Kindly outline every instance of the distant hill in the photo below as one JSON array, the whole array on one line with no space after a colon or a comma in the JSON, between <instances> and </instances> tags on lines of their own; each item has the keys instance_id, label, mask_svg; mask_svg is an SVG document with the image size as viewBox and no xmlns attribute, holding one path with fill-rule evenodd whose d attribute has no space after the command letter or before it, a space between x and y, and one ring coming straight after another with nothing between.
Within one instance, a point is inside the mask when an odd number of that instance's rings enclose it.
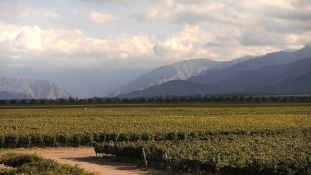
<instances>
[{"instance_id":1,"label":"distant hill","mask_svg":"<svg viewBox=\"0 0 311 175\"><path fill-rule=\"evenodd\" d=\"M223 63L219 65L215 66L200 73L198 76L200 76L208 74L219 71L223 69L225 69L236 64L240 63L244 61L258 57L259 56L248 56L250 55L242 57L241 57L234 59L230 61L226 61Z\"/></svg>"},{"instance_id":2,"label":"distant hill","mask_svg":"<svg viewBox=\"0 0 311 175\"><path fill-rule=\"evenodd\" d=\"M217 90L210 93L232 93L243 92L247 88L251 86L262 86L279 83L288 78L294 76L300 76L305 74L311 72L311 57L303 59L294 62L283 65L278 65L266 66L259 69L253 70L244 71L234 74L229 77L215 83L208 85L213 87Z\"/></svg>"},{"instance_id":3,"label":"distant hill","mask_svg":"<svg viewBox=\"0 0 311 175\"><path fill-rule=\"evenodd\" d=\"M152 69L142 69L133 67L126 69L110 68L112 69L102 69L98 67L94 67L91 69L86 70L66 67L67 68L59 67L50 67L47 65L44 67L22 66L4 65L5 69L0 69L0 77L18 77L22 76L34 79L45 80L49 80L63 88L68 92L80 98L100 97L104 97L109 95L112 91L119 87L129 83L133 81L145 73L149 72Z\"/></svg>"},{"instance_id":4,"label":"distant hill","mask_svg":"<svg viewBox=\"0 0 311 175\"><path fill-rule=\"evenodd\" d=\"M209 69L201 73L200 75L191 77L187 79L187 81L209 85L217 83L238 73L253 70L259 69L266 66L277 65L287 64L304 58L311 57L311 45L307 46L305 46L305 47L294 52L287 52L283 51L266 54L266 55L247 60L221 69Z\"/></svg>"},{"instance_id":5,"label":"distant hill","mask_svg":"<svg viewBox=\"0 0 311 175\"><path fill-rule=\"evenodd\" d=\"M132 91L145 89L151 86L163 84L163 83L174 80L184 80L192 76L195 76L199 74L203 71L223 63L225 62L220 61L214 61L207 59L202 59L194 59L178 62L173 64L160 67L149 72L141 76L132 82L128 84L117 89L110 94L110 96L116 96L120 94L124 94Z\"/></svg>"},{"instance_id":6,"label":"distant hill","mask_svg":"<svg viewBox=\"0 0 311 175\"><path fill-rule=\"evenodd\" d=\"M1 91L0 92L0 99L30 99L31 97L26 94L21 93L13 92L3 90Z\"/></svg>"},{"instance_id":7,"label":"distant hill","mask_svg":"<svg viewBox=\"0 0 311 175\"><path fill-rule=\"evenodd\" d=\"M311 93L311 72L297 77L291 77L287 78L279 83L275 84L268 85L259 87L253 87L255 86L249 87L242 92L249 93L258 93L269 94L273 94L278 93L276 94L283 93Z\"/></svg>"},{"instance_id":8,"label":"distant hill","mask_svg":"<svg viewBox=\"0 0 311 175\"><path fill-rule=\"evenodd\" d=\"M259 69L253 70L242 71L232 75L215 83L208 85L201 84L179 80L180 81L173 81L167 82L161 85L150 87L144 90L136 91L126 94L117 97L128 97L126 98L135 97L152 96L175 95L184 95L207 94L218 94L241 93L290 93L311 92L311 87L310 85L311 79L310 75L311 71L311 57L308 58L302 59L294 62L282 65L278 65L266 66Z\"/></svg>"},{"instance_id":9,"label":"distant hill","mask_svg":"<svg viewBox=\"0 0 311 175\"><path fill-rule=\"evenodd\" d=\"M21 77L16 77L12 78L6 77L0 77L0 89L1 87L0 95L1 99L28 99L32 98L37 99L50 99L63 98L74 97L74 95L69 93L64 89L57 85L47 80L40 80Z\"/></svg>"},{"instance_id":10,"label":"distant hill","mask_svg":"<svg viewBox=\"0 0 311 175\"><path fill-rule=\"evenodd\" d=\"M122 94L116 97L122 98L143 97L163 96L168 95L178 95L176 96L183 95L191 95L204 94L210 91L209 87L205 85L201 84L193 83L182 80L173 80L164 83L160 85L156 85L143 90L134 91L127 94Z\"/></svg>"}]
</instances>

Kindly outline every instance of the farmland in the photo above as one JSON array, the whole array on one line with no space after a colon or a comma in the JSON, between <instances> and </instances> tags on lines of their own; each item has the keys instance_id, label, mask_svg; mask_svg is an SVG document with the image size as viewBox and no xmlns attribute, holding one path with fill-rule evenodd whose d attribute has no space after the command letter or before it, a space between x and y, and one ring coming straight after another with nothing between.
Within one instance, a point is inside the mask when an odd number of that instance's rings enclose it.
<instances>
[{"instance_id":1,"label":"farmland","mask_svg":"<svg viewBox=\"0 0 311 175\"><path fill-rule=\"evenodd\" d=\"M149 162L159 162L160 166L186 171L198 171L218 173L236 172L240 174L250 174L250 172L272 174L282 172L286 174L293 173L310 173L311 151L311 107L310 103L286 103L151 103L113 104L57 105L6 105L0 106L0 146L6 148L29 147L80 146L91 146L93 141L97 142L94 147L98 153L103 153L140 159L142 146L146 149ZM163 157L164 153L168 155L168 160Z\"/></svg>"}]
</instances>

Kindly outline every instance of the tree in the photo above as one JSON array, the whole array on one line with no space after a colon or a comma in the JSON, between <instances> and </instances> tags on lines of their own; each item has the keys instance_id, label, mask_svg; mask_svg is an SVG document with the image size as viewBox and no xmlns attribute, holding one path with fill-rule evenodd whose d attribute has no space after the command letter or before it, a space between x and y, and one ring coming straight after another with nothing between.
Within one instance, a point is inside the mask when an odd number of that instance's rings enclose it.
<instances>
[{"instance_id":1,"label":"tree","mask_svg":"<svg viewBox=\"0 0 311 175\"><path fill-rule=\"evenodd\" d=\"M226 97L226 101L232 101L232 97Z\"/></svg>"},{"instance_id":2,"label":"tree","mask_svg":"<svg viewBox=\"0 0 311 175\"><path fill-rule=\"evenodd\" d=\"M165 98L164 101L167 102L171 102L171 99L169 98Z\"/></svg>"},{"instance_id":3,"label":"tree","mask_svg":"<svg viewBox=\"0 0 311 175\"><path fill-rule=\"evenodd\" d=\"M192 97L189 97L187 100L187 102L194 102L196 100Z\"/></svg>"},{"instance_id":4,"label":"tree","mask_svg":"<svg viewBox=\"0 0 311 175\"><path fill-rule=\"evenodd\" d=\"M149 97L148 102L154 102L155 101L154 98L150 98Z\"/></svg>"},{"instance_id":5,"label":"tree","mask_svg":"<svg viewBox=\"0 0 311 175\"><path fill-rule=\"evenodd\" d=\"M301 98L300 101L303 102L307 100L307 97L305 96Z\"/></svg>"},{"instance_id":6,"label":"tree","mask_svg":"<svg viewBox=\"0 0 311 175\"><path fill-rule=\"evenodd\" d=\"M286 102L284 101L287 101L287 97L282 97L284 98L280 101Z\"/></svg>"},{"instance_id":7,"label":"tree","mask_svg":"<svg viewBox=\"0 0 311 175\"><path fill-rule=\"evenodd\" d=\"M208 102L212 101L211 100L208 96L204 96L206 97L203 97L203 101Z\"/></svg>"},{"instance_id":8,"label":"tree","mask_svg":"<svg viewBox=\"0 0 311 175\"><path fill-rule=\"evenodd\" d=\"M180 100L182 102L186 102L188 100L184 97L181 97Z\"/></svg>"},{"instance_id":9,"label":"tree","mask_svg":"<svg viewBox=\"0 0 311 175\"><path fill-rule=\"evenodd\" d=\"M22 104L26 104L26 100L24 99L23 99L19 102Z\"/></svg>"},{"instance_id":10,"label":"tree","mask_svg":"<svg viewBox=\"0 0 311 175\"><path fill-rule=\"evenodd\" d=\"M202 101L202 98L200 97L195 97L195 101L200 102Z\"/></svg>"},{"instance_id":11,"label":"tree","mask_svg":"<svg viewBox=\"0 0 311 175\"><path fill-rule=\"evenodd\" d=\"M131 101L133 102L137 102L138 101L137 98L132 98Z\"/></svg>"},{"instance_id":12,"label":"tree","mask_svg":"<svg viewBox=\"0 0 311 175\"><path fill-rule=\"evenodd\" d=\"M121 99L123 100L121 101L126 103L130 101L128 98L124 98L125 99Z\"/></svg>"},{"instance_id":13,"label":"tree","mask_svg":"<svg viewBox=\"0 0 311 175\"><path fill-rule=\"evenodd\" d=\"M69 103L74 103L75 102L75 98L71 97L68 98Z\"/></svg>"},{"instance_id":14,"label":"tree","mask_svg":"<svg viewBox=\"0 0 311 175\"><path fill-rule=\"evenodd\" d=\"M30 101L31 104L36 104L38 102L34 99L33 99L31 100Z\"/></svg>"},{"instance_id":15,"label":"tree","mask_svg":"<svg viewBox=\"0 0 311 175\"><path fill-rule=\"evenodd\" d=\"M121 102L120 98L115 98L116 103L117 102Z\"/></svg>"},{"instance_id":16,"label":"tree","mask_svg":"<svg viewBox=\"0 0 311 175\"><path fill-rule=\"evenodd\" d=\"M163 99L161 98L157 98L156 102L163 102Z\"/></svg>"},{"instance_id":17,"label":"tree","mask_svg":"<svg viewBox=\"0 0 311 175\"><path fill-rule=\"evenodd\" d=\"M211 96L211 101L214 102L218 102L219 100L220 99L214 96L212 98Z\"/></svg>"},{"instance_id":18,"label":"tree","mask_svg":"<svg viewBox=\"0 0 311 175\"><path fill-rule=\"evenodd\" d=\"M220 102L225 102L225 98L221 96L218 98Z\"/></svg>"},{"instance_id":19,"label":"tree","mask_svg":"<svg viewBox=\"0 0 311 175\"><path fill-rule=\"evenodd\" d=\"M88 103L93 103L93 99L92 98L88 98Z\"/></svg>"},{"instance_id":20,"label":"tree","mask_svg":"<svg viewBox=\"0 0 311 175\"><path fill-rule=\"evenodd\" d=\"M260 97L256 97L255 96L254 101L259 102L260 101Z\"/></svg>"},{"instance_id":21,"label":"tree","mask_svg":"<svg viewBox=\"0 0 311 175\"><path fill-rule=\"evenodd\" d=\"M179 99L177 97L173 97L172 101L175 102L179 102Z\"/></svg>"},{"instance_id":22,"label":"tree","mask_svg":"<svg viewBox=\"0 0 311 175\"><path fill-rule=\"evenodd\" d=\"M239 99L239 101L243 102L244 101L247 99L243 96L242 95Z\"/></svg>"},{"instance_id":23,"label":"tree","mask_svg":"<svg viewBox=\"0 0 311 175\"><path fill-rule=\"evenodd\" d=\"M261 101L265 101L265 102L269 100L267 99L269 98L265 97L260 98L263 100Z\"/></svg>"},{"instance_id":24,"label":"tree","mask_svg":"<svg viewBox=\"0 0 311 175\"><path fill-rule=\"evenodd\" d=\"M238 101L238 99L239 99L237 95L235 95L232 97L232 101Z\"/></svg>"},{"instance_id":25,"label":"tree","mask_svg":"<svg viewBox=\"0 0 311 175\"><path fill-rule=\"evenodd\" d=\"M250 102L248 101L253 101L254 98L251 96L250 96L246 98L246 101Z\"/></svg>"},{"instance_id":26,"label":"tree","mask_svg":"<svg viewBox=\"0 0 311 175\"><path fill-rule=\"evenodd\" d=\"M271 102L272 100L274 102L278 101L279 98L277 97L271 97L269 98Z\"/></svg>"},{"instance_id":27,"label":"tree","mask_svg":"<svg viewBox=\"0 0 311 175\"><path fill-rule=\"evenodd\" d=\"M10 100L10 104L16 104L17 103L16 100Z\"/></svg>"},{"instance_id":28,"label":"tree","mask_svg":"<svg viewBox=\"0 0 311 175\"><path fill-rule=\"evenodd\" d=\"M146 102L146 99L143 97L142 96L139 100L139 102Z\"/></svg>"},{"instance_id":29,"label":"tree","mask_svg":"<svg viewBox=\"0 0 311 175\"><path fill-rule=\"evenodd\" d=\"M110 103L112 101L111 98L108 98L107 97L106 102Z\"/></svg>"}]
</instances>

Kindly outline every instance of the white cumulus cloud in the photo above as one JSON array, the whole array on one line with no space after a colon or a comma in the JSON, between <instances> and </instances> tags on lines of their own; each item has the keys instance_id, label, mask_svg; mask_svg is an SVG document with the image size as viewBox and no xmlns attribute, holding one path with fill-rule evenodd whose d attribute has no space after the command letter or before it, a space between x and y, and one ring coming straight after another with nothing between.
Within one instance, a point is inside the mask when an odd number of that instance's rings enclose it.
<instances>
[{"instance_id":1,"label":"white cumulus cloud","mask_svg":"<svg viewBox=\"0 0 311 175\"><path fill-rule=\"evenodd\" d=\"M124 34L124 35L115 36L111 35L104 39L99 39L86 36L82 31L78 30L47 29L43 29L37 26L32 27L28 26L20 26L12 25L0 22L0 57L7 62L16 60L16 59L22 62L30 58L39 61L45 60L52 63L52 62L62 64L65 62L77 62L81 64L90 62L100 62L105 60L118 59L134 59L142 57L150 57L154 56L152 48L156 41L156 38L143 35L138 35L132 36Z\"/></svg>"},{"instance_id":2,"label":"white cumulus cloud","mask_svg":"<svg viewBox=\"0 0 311 175\"><path fill-rule=\"evenodd\" d=\"M35 16L40 17L44 17L52 19L57 19L62 18L62 15L59 14L55 12L47 10L40 10L29 8L25 8L27 9L24 9L19 12L18 12L17 16L20 17L25 18Z\"/></svg>"},{"instance_id":3,"label":"white cumulus cloud","mask_svg":"<svg viewBox=\"0 0 311 175\"><path fill-rule=\"evenodd\" d=\"M103 23L109 21L116 21L120 19L116 16L109 14L102 13L94 11L91 11L88 15L89 19L94 22L97 23Z\"/></svg>"}]
</instances>

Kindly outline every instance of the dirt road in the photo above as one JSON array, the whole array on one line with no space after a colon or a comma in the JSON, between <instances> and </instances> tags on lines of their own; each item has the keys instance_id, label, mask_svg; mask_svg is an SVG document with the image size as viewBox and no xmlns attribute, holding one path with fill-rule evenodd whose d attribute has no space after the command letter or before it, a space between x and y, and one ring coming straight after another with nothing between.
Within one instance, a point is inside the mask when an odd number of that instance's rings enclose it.
<instances>
[{"instance_id":1,"label":"dirt road","mask_svg":"<svg viewBox=\"0 0 311 175\"><path fill-rule=\"evenodd\" d=\"M60 163L67 164L75 166L76 165L90 172L94 172L97 175L140 175L144 174L153 175L157 175L170 174L167 172L159 171L148 168L138 167L133 164L127 163L114 162L110 160L108 160L98 157L96 157L93 148L58 148L60 149L52 148L46 148L42 149L37 147L36 149L32 149L12 150L12 152L35 153L44 156L42 157L53 159ZM4 155L3 151L0 155Z\"/></svg>"}]
</instances>

